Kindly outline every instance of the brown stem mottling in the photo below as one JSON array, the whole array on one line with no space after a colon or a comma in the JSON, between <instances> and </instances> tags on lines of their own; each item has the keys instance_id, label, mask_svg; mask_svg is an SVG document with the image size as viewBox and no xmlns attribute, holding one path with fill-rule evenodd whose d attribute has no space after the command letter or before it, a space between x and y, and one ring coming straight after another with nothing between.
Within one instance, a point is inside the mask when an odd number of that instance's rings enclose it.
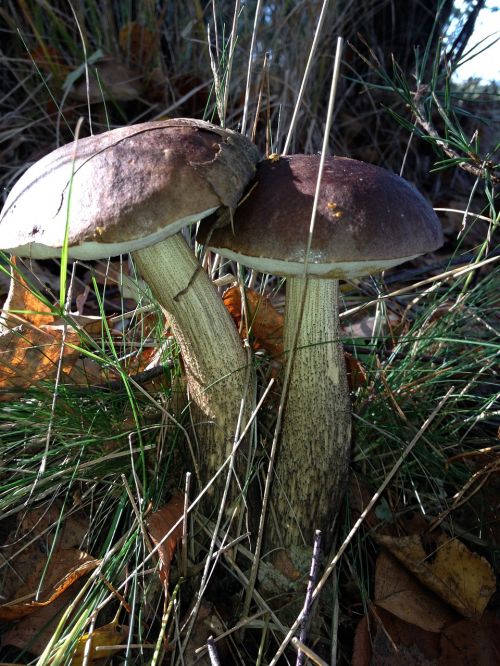
<instances>
[{"instance_id":1,"label":"brown stem mottling","mask_svg":"<svg viewBox=\"0 0 500 666\"><path fill-rule=\"evenodd\" d=\"M270 521L270 547L312 545L315 529L321 529L325 546L330 542L333 524L345 486L349 457L351 429L351 412L338 315L338 280L312 279L308 280L300 330L297 338L286 403L280 446L278 452L272 496L279 524L278 528ZM290 277L287 282L285 325L285 349L288 353L293 344L301 309L304 280Z\"/></svg>"}]
</instances>

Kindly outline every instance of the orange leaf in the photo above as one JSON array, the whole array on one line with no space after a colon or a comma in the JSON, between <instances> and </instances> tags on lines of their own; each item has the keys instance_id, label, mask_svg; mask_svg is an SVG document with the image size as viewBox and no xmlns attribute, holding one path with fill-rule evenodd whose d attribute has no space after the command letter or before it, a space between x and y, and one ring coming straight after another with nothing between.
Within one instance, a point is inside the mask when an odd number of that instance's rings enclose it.
<instances>
[{"instance_id":1,"label":"orange leaf","mask_svg":"<svg viewBox=\"0 0 500 666\"><path fill-rule=\"evenodd\" d=\"M267 297L260 294L248 288L245 292L248 320L253 340L254 349L263 349L273 357L279 357L283 352L283 326L284 318L273 306ZM237 327L241 329L241 335L246 338L247 332L245 327L241 326L242 316L241 293L239 287L231 287L224 292L223 297L224 304L230 313Z\"/></svg>"},{"instance_id":2,"label":"orange leaf","mask_svg":"<svg viewBox=\"0 0 500 666\"><path fill-rule=\"evenodd\" d=\"M30 289L19 270L11 267L11 278L9 292L5 303L3 307L2 320L3 325L15 326L24 321L31 323L37 326L44 324L49 324L56 320L51 308L40 300ZM15 266L17 258L13 257L11 263ZM10 314L9 311L16 312L15 316Z\"/></svg>"},{"instance_id":3,"label":"orange leaf","mask_svg":"<svg viewBox=\"0 0 500 666\"><path fill-rule=\"evenodd\" d=\"M149 534L155 546L158 546L158 553L160 560L160 578L166 587L168 583L170 570L170 565L176 549L177 543L182 535L182 522L177 525L170 535L165 539L164 538L174 525L183 515L184 501L183 495L179 492L175 492L170 501L165 505L149 516L146 522Z\"/></svg>"},{"instance_id":4,"label":"orange leaf","mask_svg":"<svg viewBox=\"0 0 500 666\"><path fill-rule=\"evenodd\" d=\"M44 601L34 601L18 603L8 603L0 606L0 619L8 621L16 620L33 613L39 609L49 605L79 579L99 565L100 561L93 558L86 553L75 548L57 550L53 555L46 571L43 595L47 597ZM34 595L38 587L41 576L47 562L40 559L33 567L31 574L24 584L16 590L16 597L21 598Z\"/></svg>"},{"instance_id":5,"label":"orange leaf","mask_svg":"<svg viewBox=\"0 0 500 666\"><path fill-rule=\"evenodd\" d=\"M6 400L13 398L6 391L13 388L24 389L28 388L38 381L50 379L56 376L58 364L62 354L62 372L68 376L80 354L79 350L70 347L66 344L61 353L61 347L63 336L62 330L56 328L46 327L37 328L22 324L12 331L8 331L0 335L0 400ZM74 331L67 331L65 342L77 345L81 342Z\"/></svg>"}]
</instances>

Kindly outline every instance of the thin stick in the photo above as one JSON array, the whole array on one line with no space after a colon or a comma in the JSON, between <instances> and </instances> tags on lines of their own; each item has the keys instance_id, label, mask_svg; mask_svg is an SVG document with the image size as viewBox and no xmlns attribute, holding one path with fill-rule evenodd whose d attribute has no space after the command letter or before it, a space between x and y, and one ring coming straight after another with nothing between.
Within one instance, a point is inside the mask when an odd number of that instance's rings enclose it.
<instances>
[{"instance_id":1,"label":"thin stick","mask_svg":"<svg viewBox=\"0 0 500 666\"><path fill-rule=\"evenodd\" d=\"M187 563L188 559L187 554L188 520L189 493L190 491L191 473L187 471L185 481L184 503L183 518L182 540L181 545L181 570L183 578L187 578Z\"/></svg>"},{"instance_id":2,"label":"thin stick","mask_svg":"<svg viewBox=\"0 0 500 666\"><path fill-rule=\"evenodd\" d=\"M453 385L441 400L435 409L422 425L419 431L407 446L398 460L395 464L357 520L342 544L314 590L312 596L313 601L318 597L329 577L362 523L373 507L379 499L381 495L415 445L421 438L429 426L450 397L455 388ZM276 666L278 660L292 639L298 628L303 618L303 610L295 621L269 665L270 666Z\"/></svg>"},{"instance_id":3,"label":"thin stick","mask_svg":"<svg viewBox=\"0 0 500 666\"><path fill-rule=\"evenodd\" d=\"M243 608L243 617L248 614L258 571L264 534L265 523L269 501L273 467L278 443L287 392L291 374L291 370L302 317L299 315L299 322L293 340L290 352L287 359L276 423L272 442L260 516L255 551L255 556L250 575ZM310 251L319 196L319 190L328 142L328 136L332 120L336 86L339 74L343 42L340 36L337 41L337 48L331 86L323 146L318 175L318 179L312 213L304 267L304 274L306 274L308 257ZM302 312L304 307L307 286L307 282L302 295Z\"/></svg>"},{"instance_id":4,"label":"thin stick","mask_svg":"<svg viewBox=\"0 0 500 666\"><path fill-rule=\"evenodd\" d=\"M236 0L235 3L233 18L233 22L230 41L227 69L224 84L224 95L222 109L223 107L223 117L221 120L222 127L225 127L225 118L227 111L227 107L230 81L232 73L232 69L237 33L237 27L240 10L240 0Z\"/></svg>"},{"instance_id":5,"label":"thin stick","mask_svg":"<svg viewBox=\"0 0 500 666\"><path fill-rule=\"evenodd\" d=\"M313 550L309 577L304 604L303 611L304 616L301 625L299 637L300 644L304 644L306 640L308 627L312 608L312 597L313 589L316 583L319 567L319 561L321 538L321 530L315 530ZM297 657L296 666L303 666L306 652L300 647Z\"/></svg>"},{"instance_id":6,"label":"thin stick","mask_svg":"<svg viewBox=\"0 0 500 666\"><path fill-rule=\"evenodd\" d=\"M173 533L176 528L182 523L184 516L181 516L171 527L158 543L154 546L152 550L124 579L117 588L118 591L124 588L139 572L165 542ZM210 481L191 503L188 508L188 513L191 513L194 508L199 504L212 485L229 464L233 454L231 452L219 468ZM241 444L253 423L261 407L274 383L274 379L271 379L261 397L255 409L252 413L247 423L238 440L237 445ZM113 595L110 595L102 600L98 608L102 610L109 601L113 599ZM115 552L116 548L114 546L111 552ZM94 465L95 461L90 461Z\"/></svg>"},{"instance_id":7,"label":"thin stick","mask_svg":"<svg viewBox=\"0 0 500 666\"><path fill-rule=\"evenodd\" d=\"M262 7L262 0L258 0L255 15L248 63L245 96L242 124L241 125L241 134L245 135L248 116L250 92L250 87L253 55L255 47L256 35Z\"/></svg>"},{"instance_id":8,"label":"thin stick","mask_svg":"<svg viewBox=\"0 0 500 666\"><path fill-rule=\"evenodd\" d=\"M218 634L214 640L214 644L215 643L232 634L240 629L245 626L261 618L268 613L267 609L263 609L250 617L241 620L229 629L220 634ZM207 651L207 645L203 645L203 646L196 648L194 652L196 656L200 656L202 654Z\"/></svg>"},{"instance_id":9,"label":"thin stick","mask_svg":"<svg viewBox=\"0 0 500 666\"><path fill-rule=\"evenodd\" d=\"M89 127L90 135L93 135L93 131L91 111L90 96L90 87L89 72L87 50L85 40L81 26L76 12L70 0L67 1L69 5L76 23L79 33L82 45L82 49L84 54L84 66L86 87L87 103L88 115Z\"/></svg>"},{"instance_id":10,"label":"thin stick","mask_svg":"<svg viewBox=\"0 0 500 666\"><path fill-rule=\"evenodd\" d=\"M326 11L330 0L324 0L316 28L308 59L295 105L287 136L282 154L286 155L290 147L291 139L297 123L298 115L313 62L313 60L326 14Z\"/></svg>"},{"instance_id":11,"label":"thin stick","mask_svg":"<svg viewBox=\"0 0 500 666\"><path fill-rule=\"evenodd\" d=\"M329 666L329 664L320 657L310 648L294 636L291 641L294 648L298 650L299 654L303 654L308 657L310 661L318 666Z\"/></svg>"},{"instance_id":12,"label":"thin stick","mask_svg":"<svg viewBox=\"0 0 500 666\"><path fill-rule=\"evenodd\" d=\"M331 662L331 666L337 666L338 633L339 619L339 609L338 586L338 582L337 578L334 578L333 583L333 603L332 624L331 639L331 654L330 658Z\"/></svg>"},{"instance_id":13,"label":"thin stick","mask_svg":"<svg viewBox=\"0 0 500 666\"><path fill-rule=\"evenodd\" d=\"M332 124L336 93L340 72L341 60L343 49L344 41L342 37L338 37L333 71L331 85L323 142L319 166L312 212L305 256L303 274L305 278L307 275L307 271L310 260L310 253L315 224L317 210L325 161L328 150L329 138L330 131Z\"/></svg>"},{"instance_id":14,"label":"thin stick","mask_svg":"<svg viewBox=\"0 0 500 666\"><path fill-rule=\"evenodd\" d=\"M342 319L348 317L373 305L377 305L381 301L385 300L407 293L411 292L420 287L437 282L453 278L460 277L491 263L496 262L500 260L500 256L492 256L488 258L473 264L455 268L440 274L391 292L380 296L363 304L345 311L338 316Z\"/></svg>"},{"instance_id":15,"label":"thin stick","mask_svg":"<svg viewBox=\"0 0 500 666\"><path fill-rule=\"evenodd\" d=\"M216 647L213 636L209 636L207 640L207 648L211 666L221 666L221 664Z\"/></svg>"}]
</instances>

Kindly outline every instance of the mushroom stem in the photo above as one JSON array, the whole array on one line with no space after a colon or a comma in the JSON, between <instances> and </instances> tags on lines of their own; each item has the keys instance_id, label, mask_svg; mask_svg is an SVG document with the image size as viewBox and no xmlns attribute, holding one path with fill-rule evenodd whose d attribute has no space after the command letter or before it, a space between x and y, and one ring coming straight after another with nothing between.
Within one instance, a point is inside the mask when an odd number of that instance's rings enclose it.
<instances>
[{"instance_id":1,"label":"mushroom stem","mask_svg":"<svg viewBox=\"0 0 500 666\"><path fill-rule=\"evenodd\" d=\"M248 390L246 369L247 361L236 327L209 277L197 261L191 249L180 234L176 234L155 245L134 252L134 260L143 278L148 284L158 302L168 314L169 323L180 348L185 366L193 419L199 444L198 459L202 484L207 483L230 453L237 425L242 399ZM250 405L250 394L246 404Z\"/></svg>"},{"instance_id":2,"label":"mushroom stem","mask_svg":"<svg viewBox=\"0 0 500 666\"><path fill-rule=\"evenodd\" d=\"M350 404L338 313L338 280L313 279L287 278L284 349L290 353L299 323L304 289L306 293L290 376L273 492L273 500L280 523L279 527L271 525L269 546L273 548L297 546L304 543L311 546L316 528L323 532L323 543L327 548L331 538L334 520L345 485L349 459L351 425Z\"/></svg>"}]
</instances>

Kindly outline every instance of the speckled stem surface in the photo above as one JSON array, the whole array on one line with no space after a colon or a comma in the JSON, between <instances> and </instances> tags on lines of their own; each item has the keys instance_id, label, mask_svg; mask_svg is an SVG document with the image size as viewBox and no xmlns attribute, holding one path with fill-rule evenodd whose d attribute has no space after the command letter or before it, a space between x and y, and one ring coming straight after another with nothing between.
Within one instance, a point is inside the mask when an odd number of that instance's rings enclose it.
<instances>
[{"instance_id":1,"label":"speckled stem surface","mask_svg":"<svg viewBox=\"0 0 500 666\"><path fill-rule=\"evenodd\" d=\"M333 524L345 486L349 459L351 431L351 411L338 314L338 280L311 279L308 282L301 327L299 332L290 379L281 438L275 470L277 478L273 482L272 498L279 524L279 534L270 519L270 547L284 546L288 548L305 544L312 547L315 529L323 530L322 547L330 543ZM286 293L285 334L284 351L291 349L300 314L304 280L297 278L288 278Z\"/></svg>"},{"instance_id":2,"label":"speckled stem surface","mask_svg":"<svg viewBox=\"0 0 500 666\"><path fill-rule=\"evenodd\" d=\"M197 454L202 484L206 483L215 473L231 451L242 398L247 388L247 360L237 330L216 289L207 274L201 267L190 248L179 233L155 245L134 253L134 260L143 278L148 284L158 302L167 312L172 331L180 347L185 366L192 414L199 449ZM245 458L244 449L238 451L239 458ZM251 389L246 402L250 405ZM242 469L242 463L236 467Z\"/></svg>"}]
</instances>

